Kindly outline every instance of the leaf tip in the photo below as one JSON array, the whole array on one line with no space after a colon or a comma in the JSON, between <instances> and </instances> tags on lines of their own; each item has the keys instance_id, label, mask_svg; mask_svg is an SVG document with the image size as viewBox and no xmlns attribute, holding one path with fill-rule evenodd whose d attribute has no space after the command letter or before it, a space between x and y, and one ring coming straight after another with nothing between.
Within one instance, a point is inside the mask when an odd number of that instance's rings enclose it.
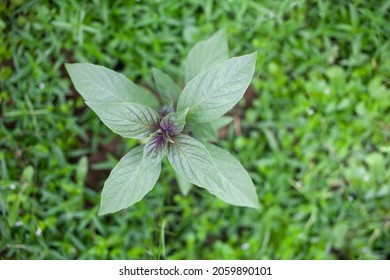
<instances>
[{"instance_id":1,"label":"leaf tip","mask_svg":"<svg viewBox=\"0 0 390 280\"><path fill-rule=\"evenodd\" d=\"M255 51L247 55L250 56L252 59L253 57L256 61L258 55L258 51Z\"/></svg>"},{"instance_id":2,"label":"leaf tip","mask_svg":"<svg viewBox=\"0 0 390 280\"><path fill-rule=\"evenodd\" d=\"M247 207L251 208L255 210L261 210L263 208L261 204L258 199L257 194L254 199L249 202L251 203L247 204Z\"/></svg>"},{"instance_id":3,"label":"leaf tip","mask_svg":"<svg viewBox=\"0 0 390 280\"><path fill-rule=\"evenodd\" d=\"M103 216L109 213L101 208L103 207L100 207L98 212L98 216Z\"/></svg>"},{"instance_id":4,"label":"leaf tip","mask_svg":"<svg viewBox=\"0 0 390 280\"><path fill-rule=\"evenodd\" d=\"M71 63L65 63L64 65L66 70L67 70L68 73L71 71L72 65Z\"/></svg>"},{"instance_id":5,"label":"leaf tip","mask_svg":"<svg viewBox=\"0 0 390 280\"><path fill-rule=\"evenodd\" d=\"M180 112L184 117L185 118L186 118L189 111L190 107L187 107Z\"/></svg>"},{"instance_id":6,"label":"leaf tip","mask_svg":"<svg viewBox=\"0 0 390 280\"><path fill-rule=\"evenodd\" d=\"M223 35L224 36L228 35L227 34L227 28L225 27L221 28L217 33L219 33Z\"/></svg>"},{"instance_id":7,"label":"leaf tip","mask_svg":"<svg viewBox=\"0 0 390 280\"><path fill-rule=\"evenodd\" d=\"M252 208L257 210L261 210L262 208L261 204L257 201L256 202L253 206Z\"/></svg>"}]
</instances>

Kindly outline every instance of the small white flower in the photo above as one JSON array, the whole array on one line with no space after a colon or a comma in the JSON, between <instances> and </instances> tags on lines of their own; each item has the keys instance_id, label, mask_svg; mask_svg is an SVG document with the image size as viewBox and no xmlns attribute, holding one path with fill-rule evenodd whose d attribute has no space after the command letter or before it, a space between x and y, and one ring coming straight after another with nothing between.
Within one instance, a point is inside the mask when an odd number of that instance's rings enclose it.
<instances>
[{"instance_id":1,"label":"small white flower","mask_svg":"<svg viewBox=\"0 0 390 280\"><path fill-rule=\"evenodd\" d=\"M364 181L368 182L370 180L370 176L367 174L366 174L363 179L364 179Z\"/></svg>"},{"instance_id":2,"label":"small white flower","mask_svg":"<svg viewBox=\"0 0 390 280\"><path fill-rule=\"evenodd\" d=\"M313 115L314 114L314 110L312 108L308 108L307 111L308 115Z\"/></svg>"},{"instance_id":3,"label":"small white flower","mask_svg":"<svg viewBox=\"0 0 390 280\"><path fill-rule=\"evenodd\" d=\"M35 236L40 236L42 232L41 228L39 226L35 233L37 235Z\"/></svg>"},{"instance_id":4,"label":"small white flower","mask_svg":"<svg viewBox=\"0 0 390 280\"><path fill-rule=\"evenodd\" d=\"M302 182L300 181L296 181L296 183L295 183L297 188L302 188Z\"/></svg>"},{"instance_id":5,"label":"small white flower","mask_svg":"<svg viewBox=\"0 0 390 280\"><path fill-rule=\"evenodd\" d=\"M15 190L16 186L13 184L12 184L8 187L12 190Z\"/></svg>"},{"instance_id":6,"label":"small white flower","mask_svg":"<svg viewBox=\"0 0 390 280\"><path fill-rule=\"evenodd\" d=\"M18 227L24 224L23 223L22 221L16 221L15 223L15 227Z\"/></svg>"},{"instance_id":7,"label":"small white flower","mask_svg":"<svg viewBox=\"0 0 390 280\"><path fill-rule=\"evenodd\" d=\"M45 84L42 82L40 83L38 84L40 85L38 85L40 89L44 89L45 88Z\"/></svg>"},{"instance_id":8,"label":"small white flower","mask_svg":"<svg viewBox=\"0 0 390 280\"><path fill-rule=\"evenodd\" d=\"M328 95L330 94L330 89L328 88L326 88L324 92L327 96Z\"/></svg>"},{"instance_id":9,"label":"small white flower","mask_svg":"<svg viewBox=\"0 0 390 280\"><path fill-rule=\"evenodd\" d=\"M348 199L351 203L354 199L352 195L349 195L348 198Z\"/></svg>"},{"instance_id":10,"label":"small white flower","mask_svg":"<svg viewBox=\"0 0 390 280\"><path fill-rule=\"evenodd\" d=\"M245 243L241 245L241 249L244 250L250 249L248 248L250 247L249 243Z\"/></svg>"}]
</instances>

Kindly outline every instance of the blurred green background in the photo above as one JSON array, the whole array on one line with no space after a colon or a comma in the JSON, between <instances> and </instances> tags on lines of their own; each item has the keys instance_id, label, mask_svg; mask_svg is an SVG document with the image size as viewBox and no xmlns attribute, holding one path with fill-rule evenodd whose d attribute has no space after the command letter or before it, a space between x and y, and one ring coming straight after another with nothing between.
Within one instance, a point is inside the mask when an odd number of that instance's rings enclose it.
<instances>
[{"instance_id":1,"label":"blurred green background","mask_svg":"<svg viewBox=\"0 0 390 280\"><path fill-rule=\"evenodd\" d=\"M190 0L182 1L113 1L105 0L83 1L30 1L15 0L0 2L0 258L5 259L390 259L390 1L233 1ZM262 207L259 211L227 205L202 189L194 188L186 198L180 194L171 168L166 163L157 185L142 201L120 213L101 217L97 216L103 182L120 157L137 144L135 140L122 139L105 127L73 88L63 65L67 62L88 62L102 65L122 73L139 84L152 88L152 66L169 73L183 87L183 61L191 46L222 28L227 28L231 56L240 55L257 50L259 54L255 78L245 97L234 110L235 123L224 130L218 144L235 154L249 172L256 186Z\"/></svg>"}]
</instances>

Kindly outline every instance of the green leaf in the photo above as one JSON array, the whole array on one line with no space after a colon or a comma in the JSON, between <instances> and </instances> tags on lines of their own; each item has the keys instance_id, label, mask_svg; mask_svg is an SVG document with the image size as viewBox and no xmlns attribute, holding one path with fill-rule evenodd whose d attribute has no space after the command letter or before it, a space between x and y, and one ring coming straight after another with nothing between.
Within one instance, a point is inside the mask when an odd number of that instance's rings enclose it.
<instances>
[{"instance_id":1,"label":"green leaf","mask_svg":"<svg viewBox=\"0 0 390 280\"><path fill-rule=\"evenodd\" d=\"M134 102L151 108L155 110L158 110L160 107L160 103L156 96L148 89L143 87L138 87L138 88L143 95L144 99L142 103L136 102Z\"/></svg>"},{"instance_id":2,"label":"green leaf","mask_svg":"<svg viewBox=\"0 0 390 280\"><path fill-rule=\"evenodd\" d=\"M157 113L151 108L138 104L126 102L111 103L105 102L86 102L89 107L97 114L104 124L110 128L114 132L124 137L128 138L143 139L158 129L159 117Z\"/></svg>"},{"instance_id":3,"label":"green leaf","mask_svg":"<svg viewBox=\"0 0 390 280\"><path fill-rule=\"evenodd\" d=\"M79 161L77 166L76 173L76 181L78 185L83 186L83 184L88 173L88 158L85 156L83 156Z\"/></svg>"},{"instance_id":4,"label":"green leaf","mask_svg":"<svg viewBox=\"0 0 390 280\"><path fill-rule=\"evenodd\" d=\"M203 144L191 137L183 134L179 134L174 139L175 144L169 143L168 152L167 156L169 161L174 169L179 175L183 176L185 180L198 186L206 189L212 193L222 195L223 191L220 178L218 172L210 155Z\"/></svg>"},{"instance_id":5,"label":"green leaf","mask_svg":"<svg viewBox=\"0 0 390 280\"><path fill-rule=\"evenodd\" d=\"M188 115L188 122L196 122L200 123L213 121L231 109L243 96L252 79L254 72L257 53L255 52L248 55L233 58L216 65L210 69L199 74L187 84L179 98L177 109L178 112L188 107L190 108Z\"/></svg>"},{"instance_id":6,"label":"green leaf","mask_svg":"<svg viewBox=\"0 0 390 280\"><path fill-rule=\"evenodd\" d=\"M35 171L34 173L34 169L31 165L27 165L29 166L25 167L22 173L22 178L27 182L31 183L33 180L34 175Z\"/></svg>"},{"instance_id":7,"label":"green leaf","mask_svg":"<svg viewBox=\"0 0 390 280\"><path fill-rule=\"evenodd\" d=\"M95 102L119 102L124 101L134 103L136 103L147 106L158 103L155 96L141 89L123 75L104 67L87 63L77 63L73 64L64 64L76 89L86 101Z\"/></svg>"},{"instance_id":8,"label":"green leaf","mask_svg":"<svg viewBox=\"0 0 390 280\"><path fill-rule=\"evenodd\" d=\"M176 135L180 133L184 128L186 122L185 121L189 108L187 108L179 112L174 112L170 113L162 119L160 123L160 127L170 135Z\"/></svg>"},{"instance_id":9,"label":"green leaf","mask_svg":"<svg viewBox=\"0 0 390 280\"><path fill-rule=\"evenodd\" d=\"M201 142L216 141L218 140L218 130L232 122L233 118L230 116L221 116L221 117L211 122L207 123L191 123L190 125L190 129L194 134L196 139L200 140Z\"/></svg>"},{"instance_id":10,"label":"green leaf","mask_svg":"<svg viewBox=\"0 0 390 280\"><path fill-rule=\"evenodd\" d=\"M10 205L7 216L8 222L11 227L15 226L15 224L19 216L19 214L21 198L19 195L17 199L16 197L16 201L12 201L14 202Z\"/></svg>"},{"instance_id":11,"label":"green leaf","mask_svg":"<svg viewBox=\"0 0 390 280\"><path fill-rule=\"evenodd\" d=\"M146 166L142 164L143 154L143 146L138 146L125 155L114 168L110 174L104 185L99 213L99 215L116 212L132 205L141 200L154 186L159 176L161 169L161 163L153 166Z\"/></svg>"},{"instance_id":12,"label":"green leaf","mask_svg":"<svg viewBox=\"0 0 390 280\"><path fill-rule=\"evenodd\" d=\"M164 104L168 105L172 104L176 105L180 94L180 89L170 77L166 74L159 70L155 68L153 68L153 75L156 87L162 99Z\"/></svg>"},{"instance_id":13,"label":"green leaf","mask_svg":"<svg viewBox=\"0 0 390 280\"><path fill-rule=\"evenodd\" d=\"M202 142L213 141L217 141L217 133L212 126L211 123L193 123L191 126L191 130L194 134L196 139L198 139Z\"/></svg>"},{"instance_id":14,"label":"green leaf","mask_svg":"<svg viewBox=\"0 0 390 280\"><path fill-rule=\"evenodd\" d=\"M218 130L228 125L233 121L233 117L229 116L221 116L221 117L215 120L210 123L213 128L217 133L218 131Z\"/></svg>"},{"instance_id":15,"label":"green leaf","mask_svg":"<svg viewBox=\"0 0 390 280\"><path fill-rule=\"evenodd\" d=\"M216 167L220 176L225 192L216 194L215 195L224 201L232 205L249 207L254 208L259 208L259 203L255 188L249 175L239 162L231 155L226 151L212 144L206 144L206 147L214 161Z\"/></svg>"},{"instance_id":16,"label":"green leaf","mask_svg":"<svg viewBox=\"0 0 390 280\"><path fill-rule=\"evenodd\" d=\"M148 165L152 165L159 164L163 158L166 154L168 146L167 143L168 143L164 138L164 136L162 132L158 132L153 134L147 143L144 148L143 155L143 164Z\"/></svg>"},{"instance_id":17,"label":"green leaf","mask_svg":"<svg viewBox=\"0 0 390 280\"><path fill-rule=\"evenodd\" d=\"M186 180L185 180L183 176L182 176L177 173L175 173L175 174L179 189L183 196L187 196L191 189L193 185Z\"/></svg>"},{"instance_id":18,"label":"green leaf","mask_svg":"<svg viewBox=\"0 0 390 280\"><path fill-rule=\"evenodd\" d=\"M198 42L190 51L186 59L185 64L185 78L186 84L195 77L199 73L208 69L214 65L225 60L229 58L226 32L225 28L215 33L210 39Z\"/></svg>"}]
</instances>

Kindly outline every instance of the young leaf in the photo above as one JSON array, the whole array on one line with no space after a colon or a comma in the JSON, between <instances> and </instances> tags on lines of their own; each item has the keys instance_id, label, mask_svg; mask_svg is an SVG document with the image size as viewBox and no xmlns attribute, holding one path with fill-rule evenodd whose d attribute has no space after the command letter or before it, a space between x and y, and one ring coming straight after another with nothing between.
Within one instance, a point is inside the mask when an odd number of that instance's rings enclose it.
<instances>
[{"instance_id":1,"label":"young leaf","mask_svg":"<svg viewBox=\"0 0 390 280\"><path fill-rule=\"evenodd\" d=\"M164 156L166 155L168 145L166 144L168 143L164 138L163 132L155 132L157 133L153 134L147 143L144 147L143 156L143 164L148 165L152 165L159 164Z\"/></svg>"},{"instance_id":2,"label":"young leaf","mask_svg":"<svg viewBox=\"0 0 390 280\"><path fill-rule=\"evenodd\" d=\"M177 104L177 101L180 94L180 89L170 77L166 74L159 70L155 68L153 68L153 75L155 83L157 89L160 94L164 104L168 105L173 104Z\"/></svg>"},{"instance_id":3,"label":"young leaf","mask_svg":"<svg viewBox=\"0 0 390 280\"><path fill-rule=\"evenodd\" d=\"M217 141L217 133L212 126L211 123L195 123L191 124L191 130L194 134L196 139L198 139L202 142L213 141Z\"/></svg>"},{"instance_id":4,"label":"young leaf","mask_svg":"<svg viewBox=\"0 0 390 280\"><path fill-rule=\"evenodd\" d=\"M256 57L257 53L256 52L246 55L232 58L216 65L210 69L199 74L187 84L179 98L177 109L179 111L189 107L188 122L196 122L200 123L213 121L231 109L243 96L251 81L255 68Z\"/></svg>"},{"instance_id":5,"label":"young leaf","mask_svg":"<svg viewBox=\"0 0 390 280\"><path fill-rule=\"evenodd\" d=\"M160 108L159 113L160 117L163 118L170 113L174 112L173 106L169 105L164 105Z\"/></svg>"},{"instance_id":6,"label":"young leaf","mask_svg":"<svg viewBox=\"0 0 390 280\"><path fill-rule=\"evenodd\" d=\"M179 112L173 112L164 117L160 123L160 127L170 135L176 135L180 133L184 128L185 124L185 119L189 109L187 108Z\"/></svg>"},{"instance_id":7,"label":"young leaf","mask_svg":"<svg viewBox=\"0 0 390 280\"><path fill-rule=\"evenodd\" d=\"M184 179L185 178L177 173L175 173L175 174L179 189L183 196L187 196L191 189L193 185Z\"/></svg>"},{"instance_id":8,"label":"young leaf","mask_svg":"<svg viewBox=\"0 0 390 280\"><path fill-rule=\"evenodd\" d=\"M120 102L124 101L149 106L152 104L159 104L155 96L141 89L123 75L101 66L87 63L76 63L74 64L64 64L76 89L86 101L97 102Z\"/></svg>"},{"instance_id":9,"label":"young leaf","mask_svg":"<svg viewBox=\"0 0 390 280\"><path fill-rule=\"evenodd\" d=\"M228 125L233 121L233 117L229 116L221 116L221 117L215 120L210 123L213 128L217 133L218 131L218 130Z\"/></svg>"},{"instance_id":10,"label":"young leaf","mask_svg":"<svg viewBox=\"0 0 390 280\"><path fill-rule=\"evenodd\" d=\"M191 128L190 129L194 134L196 139L200 140L201 142L216 141L218 140L218 130L232 122L233 118L230 116L221 116L221 117L209 123L192 123L190 124Z\"/></svg>"},{"instance_id":11,"label":"young leaf","mask_svg":"<svg viewBox=\"0 0 390 280\"><path fill-rule=\"evenodd\" d=\"M237 160L226 151L212 144L206 144L206 147L214 161L216 167L220 176L225 192L224 193L214 194L222 200L232 205L249 207L254 208L259 208L259 203L255 188L250 177L238 160Z\"/></svg>"},{"instance_id":12,"label":"young leaf","mask_svg":"<svg viewBox=\"0 0 390 280\"><path fill-rule=\"evenodd\" d=\"M100 216L108 213L112 213L128 207L141 200L154 186L159 176L161 169L161 163L153 166L146 166L142 164L143 146L138 146L125 155L114 168L110 174L104 185L99 213Z\"/></svg>"},{"instance_id":13,"label":"young leaf","mask_svg":"<svg viewBox=\"0 0 390 280\"><path fill-rule=\"evenodd\" d=\"M155 110L158 110L160 107L160 103L156 96L148 89L144 87L138 87L138 88L143 95L144 99L143 98L143 103L137 103L148 107L149 107ZM133 102L136 103L138 102Z\"/></svg>"},{"instance_id":14,"label":"young leaf","mask_svg":"<svg viewBox=\"0 0 390 280\"><path fill-rule=\"evenodd\" d=\"M228 59L229 58L228 51L228 47L226 35L226 31L227 30L223 29L215 33L210 39L198 42L190 51L186 59L185 64L185 78L186 84L198 74L201 72L206 70L218 63Z\"/></svg>"},{"instance_id":15,"label":"young leaf","mask_svg":"<svg viewBox=\"0 0 390 280\"><path fill-rule=\"evenodd\" d=\"M114 132L124 137L128 138L143 139L158 129L159 118L157 113L155 111L148 107L138 104L126 102L111 103L105 102L86 102L89 107L97 114L104 124L110 128Z\"/></svg>"},{"instance_id":16,"label":"young leaf","mask_svg":"<svg viewBox=\"0 0 390 280\"><path fill-rule=\"evenodd\" d=\"M198 186L206 189L214 194L222 195L224 191L223 191L220 178L218 172L210 155L203 144L191 137L183 134L179 134L174 139L175 144L169 143L168 152L167 156L169 161L174 169L179 175L183 176L185 180Z\"/></svg>"}]
</instances>

